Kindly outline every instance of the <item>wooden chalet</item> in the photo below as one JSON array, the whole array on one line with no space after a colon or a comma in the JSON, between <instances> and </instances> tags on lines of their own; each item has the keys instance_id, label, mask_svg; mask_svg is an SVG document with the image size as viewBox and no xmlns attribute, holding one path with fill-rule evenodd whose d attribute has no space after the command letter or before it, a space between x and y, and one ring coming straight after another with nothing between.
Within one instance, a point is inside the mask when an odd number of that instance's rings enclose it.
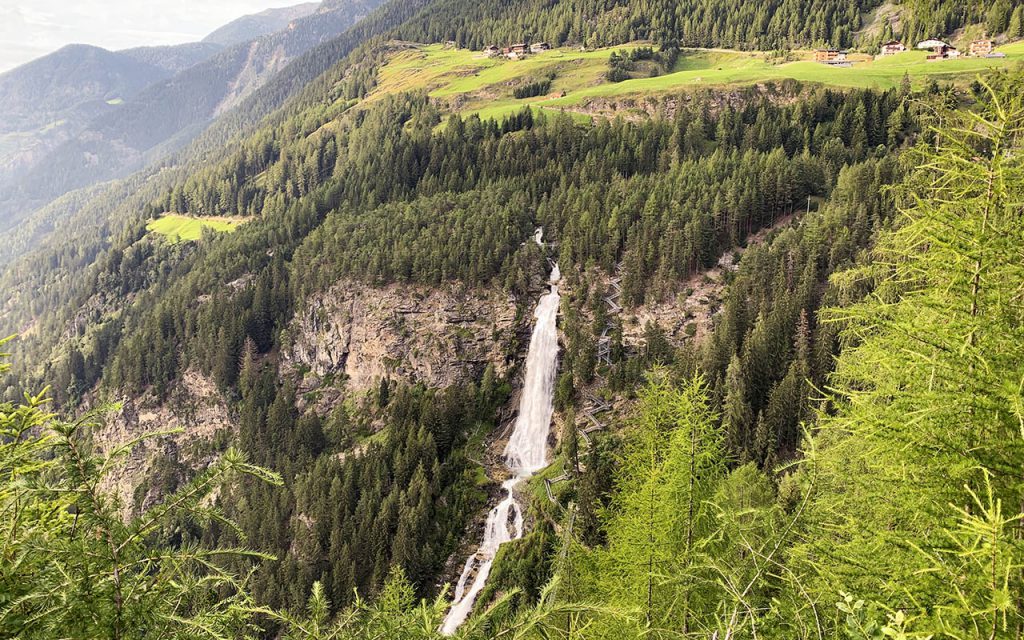
<instances>
[{"instance_id":1,"label":"wooden chalet","mask_svg":"<svg viewBox=\"0 0 1024 640\"><path fill-rule=\"evenodd\" d=\"M814 59L817 62L826 63L834 60L839 56L840 52L838 49L816 49Z\"/></svg>"},{"instance_id":2,"label":"wooden chalet","mask_svg":"<svg viewBox=\"0 0 1024 640\"><path fill-rule=\"evenodd\" d=\"M984 40L976 40L971 43L969 49L969 55L977 57L989 57L993 52L994 48L994 44L992 40L982 39Z\"/></svg>"},{"instance_id":3,"label":"wooden chalet","mask_svg":"<svg viewBox=\"0 0 1024 640\"><path fill-rule=\"evenodd\" d=\"M880 50L880 56L890 56L907 51L907 47L901 42L894 40L892 40L881 45Z\"/></svg>"}]
</instances>

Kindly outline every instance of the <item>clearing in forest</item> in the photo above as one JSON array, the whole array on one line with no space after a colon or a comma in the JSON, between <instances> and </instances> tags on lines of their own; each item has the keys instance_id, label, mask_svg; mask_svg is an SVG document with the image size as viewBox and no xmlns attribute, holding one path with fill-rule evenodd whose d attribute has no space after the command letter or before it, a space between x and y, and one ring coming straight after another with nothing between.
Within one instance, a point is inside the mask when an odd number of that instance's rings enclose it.
<instances>
[{"instance_id":1,"label":"clearing in forest","mask_svg":"<svg viewBox=\"0 0 1024 640\"><path fill-rule=\"evenodd\" d=\"M218 232L232 232L245 220L241 218L219 217L199 217L168 213L148 223L147 230L160 234L173 243L198 240L202 236L203 228L208 228Z\"/></svg>"}]
</instances>

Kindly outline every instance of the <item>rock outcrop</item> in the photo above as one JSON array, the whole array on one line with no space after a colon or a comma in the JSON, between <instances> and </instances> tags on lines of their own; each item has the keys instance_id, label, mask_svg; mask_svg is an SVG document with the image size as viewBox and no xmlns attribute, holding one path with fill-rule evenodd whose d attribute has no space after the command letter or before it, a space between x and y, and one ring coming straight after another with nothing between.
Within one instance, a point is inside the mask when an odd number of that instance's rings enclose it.
<instances>
[{"instance_id":1,"label":"rock outcrop","mask_svg":"<svg viewBox=\"0 0 1024 640\"><path fill-rule=\"evenodd\" d=\"M181 429L176 433L145 439L132 447L121 464L115 465L104 483L120 500L123 513L128 516L144 511L175 489L195 471L206 467L218 457L221 449L214 441L221 436L226 441L236 427L223 396L212 381L193 369L185 372L172 392L170 401L162 402L150 397L124 399L119 410L109 413L93 433L94 442L108 453L130 441L146 434ZM145 495L134 495L144 479L148 479Z\"/></svg>"},{"instance_id":2,"label":"rock outcrop","mask_svg":"<svg viewBox=\"0 0 1024 640\"><path fill-rule=\"evenodd\" d=\"M343 376L346 390L357 394L372 388L383 378L438 387L444 387L478 378L489 363L493 364L498 374L504 374L514 360L518 325L515 301L506 294L492 289L471 288L456 284L433 287L406 285L375 287L352 281L343 281L311 300L290 325L283 355L283 370L298 374L302 379L301 388L314 388L326 378Z\"/></svg>"}]
</instances>

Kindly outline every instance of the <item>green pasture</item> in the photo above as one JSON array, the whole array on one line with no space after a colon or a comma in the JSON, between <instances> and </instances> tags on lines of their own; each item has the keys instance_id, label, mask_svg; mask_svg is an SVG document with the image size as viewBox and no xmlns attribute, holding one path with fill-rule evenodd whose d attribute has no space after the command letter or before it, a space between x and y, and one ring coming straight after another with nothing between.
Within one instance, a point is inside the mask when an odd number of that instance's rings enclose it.
<instances>
[{"instance_id":1,"label":"green pasture","mask_svg":"<svg viewBox=\"0 0 1024 640\"><path fill-rule=\"evenodd\" d=\"M206 217L195 217L176 214L166 214L148 223L147 229L163 236L173 243L198 240L201 236L204 228L208 228L218 232L230 232L234 230L241 224L242 220Z\"/></svg>"},{"instance_id":2,"label":"green pasture","mask_svg":"<svg viewBox=\"0 0 1024 640\"><path fill-rule=\"evenodd\" d=\"M906 74L917 87L932 79L965 78L992 68L1006 68L1024 61L1024 41L997 48L1006 58L967 58L927 63L925 51L912 51L876 60L858 60L850 67L831 67L808 60L809 52L795 52L804 59L779 63L764 53L726 50L687 50L682 53L672 73L611 83L604 79L608 57L612 51L635 48L639 44L588 51L567 48L550 50L519 60L486 57L482 52L448 48L441 45L420 46L397 53L380 71L377 88L370 97L410 90L427 90L432 97L449 103L452 109L466 115L477 114L482 118L500 119L528 105L535 110L564 111L583 121L590 117L573 110L593 99L661 93L699 87L747 85L767 81L794 80L846 88L891 88L899 85ZM511 95L516 84L542 78L551 73L556 75L549 95L517 100Z\"/></svg>"},{"instance_id":3,"label":"green pasture","mask_svg":"<svg viewBox=\"0 0 1024 640\"><path fill-rule=\"evenodd\" d=\"M521 80L540 78L553 71L557 74L552 91L574 88L600 81L605 71L610 50L578 51L567 49L557 49L531 55L521 60L508 60L504 58L488 58L482 52L447 48L440 45L427 45L399 52L379 71L377 88L369 97L411 90L427 90L432 97L445 98L481 92L513 95L509 83Z\"/></svg>"},{"instance_id":4,"label":"green pasture","mask_svg":"<svg viewBox=\"0 0 1024 640\"><path fill-rule=\"evenodd\" d=\"M873 61L859 61L848 67L834 67L807 60L772 65L762 54L736 52L730 55L715 52L712 57L701 51L685 53L682 57L683 70L651 78L641 78L583 88L564 97L542 102L544 108L579 104L589 98L651 93L694 87L750 84L759 82L788 79L848 88L871 88L884 89L897 87L907 73L917 86L931 79L972 75L993 68L1005 68L1024 60L1024 43L1016 43L999 49L1006 54L1006 58L966 58L933 62L926 62L926 51L913 51Z\"/></svg>"}]
</instances>

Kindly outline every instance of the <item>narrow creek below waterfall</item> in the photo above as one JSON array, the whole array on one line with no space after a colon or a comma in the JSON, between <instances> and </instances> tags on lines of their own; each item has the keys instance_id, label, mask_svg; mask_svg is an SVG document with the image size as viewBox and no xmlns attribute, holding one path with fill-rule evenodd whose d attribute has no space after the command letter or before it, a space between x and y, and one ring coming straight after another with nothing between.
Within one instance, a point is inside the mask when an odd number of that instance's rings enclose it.
<instances>
[{"instance_id":1,"label":"narrow creek below waterfall","mask_svg":"<svg viewBox=\"0 0 1024 640\"><path fill-rule=\"evenodd\" d=\"M527 353L524 381L518 413L512 433L504 452L505 462L511 476L502 483L504 498L492 508L487 517L482 541L476 552L467 559L455 589L453 603L441 628L442 633L450 635L467 619L480 592L486 584L497 551L501 544L523 537L523 512L515 496L515 488L547 465L547 443L553 411L553 394L557 370L558 338L556 322L560 299L558 288L560 277L559 266L554 264L549 278L550 290L540 298L534 315L535 321ZM534 240L542 245L542 230L538 230Z\"/></svg>"}]
</instances>

